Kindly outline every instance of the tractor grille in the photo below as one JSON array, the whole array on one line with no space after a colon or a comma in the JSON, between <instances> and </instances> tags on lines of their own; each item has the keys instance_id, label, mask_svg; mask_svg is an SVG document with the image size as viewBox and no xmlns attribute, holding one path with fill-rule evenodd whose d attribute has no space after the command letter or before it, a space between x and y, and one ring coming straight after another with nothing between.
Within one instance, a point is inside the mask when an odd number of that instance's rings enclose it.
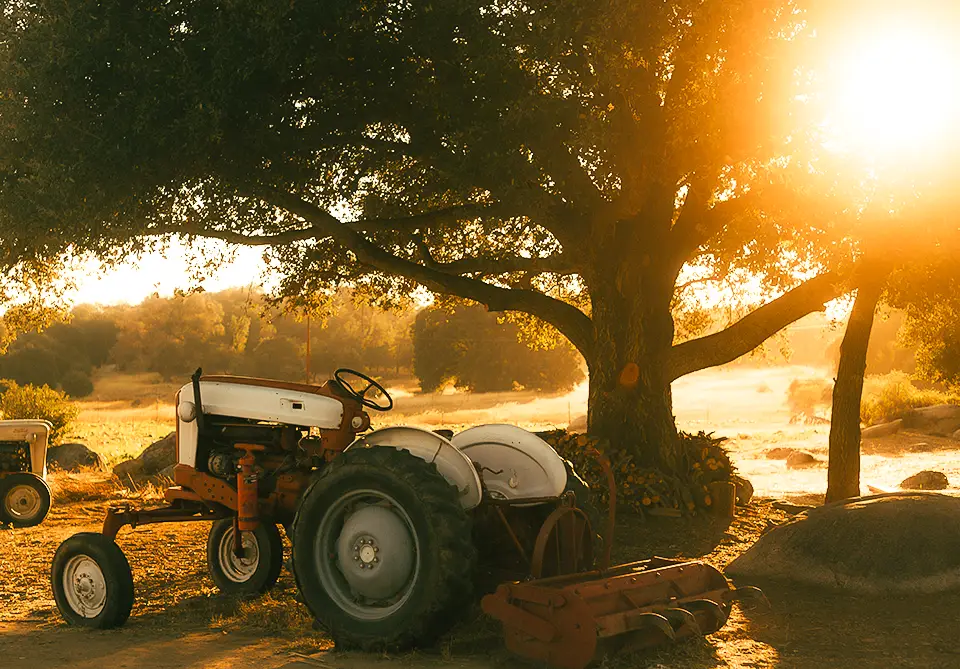
<instances>
[{"instance_id":1,"label":"tractor grille","mask_svg":"<svg viewBox=\"0 0 960 669\"><path fill-rule=\"evenodd\" d=\"M4 441L0 441L0 473L31 472L31 464L29 446L28 442Z\"/></svg>"}]
</instances>

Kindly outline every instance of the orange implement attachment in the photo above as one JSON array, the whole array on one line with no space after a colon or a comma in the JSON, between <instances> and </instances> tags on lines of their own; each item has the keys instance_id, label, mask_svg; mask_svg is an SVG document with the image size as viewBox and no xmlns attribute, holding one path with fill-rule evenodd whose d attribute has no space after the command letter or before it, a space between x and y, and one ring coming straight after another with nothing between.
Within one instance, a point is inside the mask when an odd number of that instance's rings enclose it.
<instances>
[{"instance_id":1,"label":"orange implement attachment","mask_svg":"<svg viewBox=\"0 0 960 669\"><path fill-rule=\"evenodd\" d=\"M582 669L605 653L649 647L688 636L713 633L726 622L733 601L742 596L718 570L704 563L655 558L603 570L500 585L496 592L482 599L482 610L503 622L507 648L522 657L545 662L558 669Z\"/></svg>"}]
</instances>

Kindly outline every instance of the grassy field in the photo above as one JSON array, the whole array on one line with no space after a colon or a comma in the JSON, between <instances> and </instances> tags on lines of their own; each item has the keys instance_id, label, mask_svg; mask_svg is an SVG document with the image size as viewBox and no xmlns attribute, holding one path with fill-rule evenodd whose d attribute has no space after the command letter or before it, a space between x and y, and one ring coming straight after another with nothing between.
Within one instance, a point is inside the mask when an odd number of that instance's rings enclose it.
<instances>
[{"instance_id":1,"label":"grassy field","mask_svg":"<svg viewBox=\"0 0 960 669\"><path fill-rule=\"evenodd\" d=\"M708 370L682 378L673 386L674 406L679 427L692 432L703 430L728 438L725 444L740 472L750 478L759 494L783 498L796 498L822 494L826 487L826 460L829 425L790 424L791 413L787 405L788 388L795 379L827 379L825 370L799 366L763 367L732 366ZM531 392L418 394L412 378L388 383L396 404L393 412L372 414L375 427L404 424L432 429L445 428L456 430L483 423L513 423L532 430L564 428L572 421L582 421L586 412L587 388L583 383L568 394L547 395ZM182 383L165 383L155 375L109 375L97 379L93 395L80 403L81 412L67 439L82 442L99 452L110 466L140 453L144 447L174 430L174 396ZM909 475L926 468L945 472L950 480L960 485L960 463L955 442L903 433L899 449L876 452L866 448L862 463L863 483L889 490ZM789 448L809 451L820 459L821 465L806 469L787 469L783 460L770 460L765 455L771 448ZM926 443L925 453L915 446Z\"/></svg>"}]
</instances>

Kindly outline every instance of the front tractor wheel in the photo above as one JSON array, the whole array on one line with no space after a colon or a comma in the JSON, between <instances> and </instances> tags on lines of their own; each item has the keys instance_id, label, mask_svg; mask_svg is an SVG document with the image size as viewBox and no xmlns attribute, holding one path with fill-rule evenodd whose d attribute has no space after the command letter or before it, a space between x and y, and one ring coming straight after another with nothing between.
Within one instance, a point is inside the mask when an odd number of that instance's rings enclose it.
<instances>
[{"instance_id":1,"label":"front tractor wheel","mask_svg":"<svg viewBox=\"0 0 960 669\"><path fill-rule=\"evenodd\" d=\"M222 592L230 594L262 594L271 588L277 581L282 567L283 549L281 536L276 525L268 521L260 522L255 530L241 532L241 552L237 554L234 538L234 518L226 518L214 522L208 537L207 548L208 567L213 581Z\"/></svg>"},{"instance_id":2,"label":"front tractor wheel","mask_svg":"<svg viewBox=\"0 0 960 669\"><path fill-rule=\"evenodd\" d=\"M477 554L471 539L471 520L459 502L458 490L444 479L435 466L407 452L384 447L349 450L334 460L303 496L294 525L293 562L295 577L305 603L338 645L369 650L396 650L430 643L450 628L469 606Z\"/></svg>"},{"instance_id":3,"label":"front tractor wheel","mask_svg":"<svg viewBox=\"0 0 960 669\"><path fill-rule=\"evenodd\" d=\"M43 479L33 473L15 473L0 479L0 521L11 523L16 527L31 527L40 524L48 514L51 504L51 496L49 488Z\"/></svg>"},{"instance_id":4,"label":"front tractor wheel","mask_svg":"<svg viewBox=\"0 0 960 669\"><path fill-rule=\"evenodd\" d=\"M101 629L117 628L126 621L131 611L134 599L134 589L132 575L129 564L121 550L113 540L99 533L79 533L65 540L55 553L51 570L51 583L56 603L64 619L70 624Z\"/></svg>"}]
</instances>

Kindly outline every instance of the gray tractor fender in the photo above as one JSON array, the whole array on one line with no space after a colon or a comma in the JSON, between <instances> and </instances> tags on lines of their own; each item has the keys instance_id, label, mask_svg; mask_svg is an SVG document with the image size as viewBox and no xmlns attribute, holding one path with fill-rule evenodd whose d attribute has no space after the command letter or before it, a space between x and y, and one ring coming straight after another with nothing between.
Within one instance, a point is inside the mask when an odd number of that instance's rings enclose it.
<instances>
[{"instance_id":1,"label":"gray tractor fender","mask_svg":"<svg viewBox=\"0 0 960 669\"><path fill-rule=\"evenodd\" d=\"M418 428L403 426L381 428L362 436L345 449L383 447L409 451L413 455L425 461L435 463L441 475L459 491L461 505L468 510L475 508L480 503L482 496L481 480L472 461L447 439L433 432Z\"/></svg>"}]
</instances>

